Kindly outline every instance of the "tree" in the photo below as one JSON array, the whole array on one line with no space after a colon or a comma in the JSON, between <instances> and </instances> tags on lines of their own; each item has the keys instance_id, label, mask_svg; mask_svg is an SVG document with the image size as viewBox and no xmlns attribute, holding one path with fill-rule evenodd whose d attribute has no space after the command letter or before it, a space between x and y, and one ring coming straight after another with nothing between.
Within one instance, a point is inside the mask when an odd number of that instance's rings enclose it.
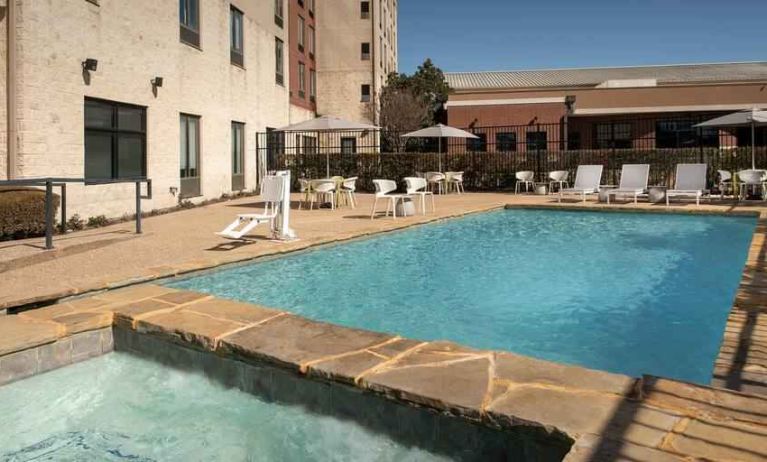
<instances>
[{"instance_id":1,"label":"tree","mask_svg":"<svg viewBox=\"0 0 767 462\"><path fill-rule=\"evenodd\" d=\"M388 76L386 88L403 89L409 89L418 98L423 100L430 110L429 119L426 124L440 123L444 105L447 102L450 89L448 84L441 69L435 66L430 59L427 58L422 65L418 66L416 72L412 75L392 73Z\"/></svg>"},{"instance_id":2,"label":"tree","mask_svg":"<svg viewBox=\"0 0 767 462\"><path fill-rule=\"evenodd\" d=\"M400 152L404 146L404 141L400 135L406 132L419 129L429 122L430 116L430 107L424 99L418 96L409 88L394 86L388 86L383 88L379 97L379 124L382 128L382 142L386 151Z\"/></svg>"}]
</instances>

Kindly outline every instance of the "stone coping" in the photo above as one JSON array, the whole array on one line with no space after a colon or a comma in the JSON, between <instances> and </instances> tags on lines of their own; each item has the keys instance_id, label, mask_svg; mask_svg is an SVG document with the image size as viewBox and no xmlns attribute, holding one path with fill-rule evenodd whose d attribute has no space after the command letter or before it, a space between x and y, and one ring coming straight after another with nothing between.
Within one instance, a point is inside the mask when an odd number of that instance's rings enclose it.
<instances>
[{"instance_id":1,"label":"stone coping","mask_svg":"<svg viewBox=\"0 0 767 462\"><path fill-rule=\"evenodd\" d=\"M205 294L152 285L140 285L0 318L0 356L54 342L76 333L114 325L217 355L253 364L269 364L316 381L342 384L402 403L425 407L512 432L529 431L575 442L566 460L572 461L623 458L635 460L681 460L692 457L713 460L764 460L767 456L767 398L654 377L636 378L530 358L506 352L479 350L444 341L421 341L309 320L281 310L221 299Z\"/></svg>"}]
</instances>

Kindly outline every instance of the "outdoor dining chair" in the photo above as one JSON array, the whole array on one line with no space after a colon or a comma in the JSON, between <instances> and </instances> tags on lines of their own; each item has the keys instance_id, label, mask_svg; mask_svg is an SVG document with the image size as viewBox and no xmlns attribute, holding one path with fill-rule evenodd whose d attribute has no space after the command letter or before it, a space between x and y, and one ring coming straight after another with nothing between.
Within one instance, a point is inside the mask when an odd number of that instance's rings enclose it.
<instances>
[{"instance_id":1,"label":"outdoor dining chair","mask_svg":"<svg viewBox=\"0 0 767 462\"><path fill-rule=\"evenodd\" d=\"M529 192L528 186L534 190L535 186L534 179L535 173L532 171L520 171L515 173L516 180L515 190L515 194L518 194L520 189L520 185L525 185L525 192Z\"/></svg>"},{"instance_id":2,"label":"outdoor dining chair","mask_svg":"<svg viewBox=\"0 0 767 462\"><path fill-rule=\"evenodd\" d=\"M406 183L406 189L407 195L420 197L421 209L423 215L426 215L426 201L425 196L431 196L432 212L435 212L434 192L426 190L427 186L427 182L424 178L414 177L406 177L404 179Z\"/></svg>"},{"instance_id":3,"label":"outdoor dining chair","mask_svg":"<svg viewBox=\"0 0 767 462\"><path fill-rule=\"evenodd\" d=\"M564 170L561 171L553 171L549 173L549 192L554 192L554 185L557 185L557 191L570 186L567 180L570 172Z\"/></svg>"}]
</instances>

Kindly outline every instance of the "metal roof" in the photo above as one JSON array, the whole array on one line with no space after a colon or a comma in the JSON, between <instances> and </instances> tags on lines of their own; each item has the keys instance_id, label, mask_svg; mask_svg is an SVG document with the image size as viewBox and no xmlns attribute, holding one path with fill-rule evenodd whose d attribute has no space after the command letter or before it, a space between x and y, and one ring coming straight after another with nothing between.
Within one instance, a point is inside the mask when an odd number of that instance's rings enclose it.
<instances>
[{"instance_id":1,"label":"metal roof","mask_svg":"<svg viewBox=\"0 0 767 462\"><path fill-rule=\"evenodd\" d=\"M444 73L451 88L458 90L525 88L564 87L584 87L595 86L608 81L635 79L655 79L659 85L666 84L723 81L767 81L767 62L744 62L736 63L687 64L647 66L534 70Z\"/></svg>"}]
</instances>

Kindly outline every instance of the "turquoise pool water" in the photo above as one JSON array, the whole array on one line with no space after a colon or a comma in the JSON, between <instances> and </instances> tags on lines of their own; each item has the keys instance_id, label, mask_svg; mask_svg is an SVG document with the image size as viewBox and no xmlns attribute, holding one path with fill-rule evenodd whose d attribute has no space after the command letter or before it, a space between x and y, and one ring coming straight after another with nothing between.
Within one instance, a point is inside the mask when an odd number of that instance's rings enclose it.
<instances>
[{"instance_id":1,"label":"turquoise pool water","mask_svg":"<svg viewBox=\"0 0 767 462\"><path fill-rule=\"evenodd\" d=\"M448 339L475 347L508 350L541 358L633 375L648 373L705 383L709 381L725 323L740 277L756 218L739 217L520 210L507 210L472 216L225 270L169 284L178 287L285 309L315 319L422 339Z\"/></svg>"},{"instance_id":2,"label":"turquoise pool water","mask_svg":"<svg viewBox=\"0 0 767 462\"><path fill-rule=\"evenodd\" d=\"M358 461L362 460L399 461L443 460L428 452L403 446L351 422L309 413L300 407L268 403L238 390L225 388L202 375L182 372L124 353L114 353L0 387L0 414L3 425L0 434L0 461L210 461L302 461L307 460Z\"/></svg>"}]
</instances>

